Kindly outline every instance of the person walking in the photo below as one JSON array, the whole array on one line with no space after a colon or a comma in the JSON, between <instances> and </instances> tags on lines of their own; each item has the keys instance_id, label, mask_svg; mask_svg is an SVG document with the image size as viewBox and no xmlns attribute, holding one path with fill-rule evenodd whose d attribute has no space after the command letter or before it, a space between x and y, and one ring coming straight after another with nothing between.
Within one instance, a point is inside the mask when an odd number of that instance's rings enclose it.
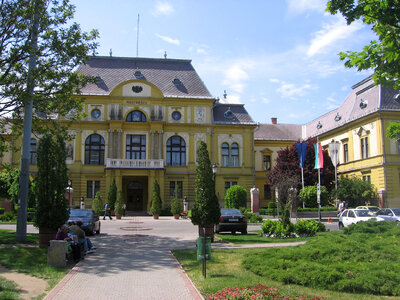
<instances>
[{"instance_id":1,"label":"person walking","mask_svg":"<svg viewBox=\"0 0 400 300\"><path fill-rule=\"evenodd\" d=\"M105 205L105 210L103 218L104 221L107 215L110 219L111 220L112 220L110 208L110 206L107 202Z\"/></svg>"}]
</instances>

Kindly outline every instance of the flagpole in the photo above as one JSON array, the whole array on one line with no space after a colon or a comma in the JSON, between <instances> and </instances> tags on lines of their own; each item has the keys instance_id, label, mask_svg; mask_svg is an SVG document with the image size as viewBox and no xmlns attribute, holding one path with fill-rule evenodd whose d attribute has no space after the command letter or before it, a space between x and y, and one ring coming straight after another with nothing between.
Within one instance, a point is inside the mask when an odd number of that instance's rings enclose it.
<instances>
[{"instance_id":1,"label":"flagpole","mask_svg":"<svg viewBox=\"0 0 400 300\"><path fill-rule=\"evenodd\" d=\"M318 180L317 195L318 211L318 218L320 223L321 221L321 209L320 192L320 182L321 184L320 175L320 169L318 165ZM319 148L319 139L317 135L317 144ZM323 154L324 153L319 154L322 156Z\"/></svg>"},{"instance_id":2,"label":"flagpole","mask_svg":"<svg viewBox=\"0 0 400 300\"><path fill-rule=\"evenodd\" d=\"M302 189L304 189L304 169L302 166L301 170L302 180ZM305 208L305 203L303 200L303 208Z\"/></svg>"}]
</instances>

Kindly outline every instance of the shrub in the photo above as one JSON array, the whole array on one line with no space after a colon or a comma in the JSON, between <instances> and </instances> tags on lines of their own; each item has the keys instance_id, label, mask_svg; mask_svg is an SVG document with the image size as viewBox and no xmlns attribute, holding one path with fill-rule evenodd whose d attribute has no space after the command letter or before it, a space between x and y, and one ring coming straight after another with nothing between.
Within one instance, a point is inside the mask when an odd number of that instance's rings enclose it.
<instances>
[{"instance_id":1,"label":"shrub","mask_svg":"<svg viewBox=\"0 0 400 300\"><path fill-rule=\"evenodd\" d=\"M125 213L123 198L123 196L122 191L119 191L118 194L117 199L115 203L115 214L122 215Z\"/></svg>"},{"instance_id":2,"label":"shrub","mask_svg":"<svg viewBox=\"0 0 400 300\"><path fill-rule=\"evenodd\" d=\"M263 215L275 216L277 215L277 211L276 208L260 208L260 214Z\"/></svg>"},{"instance_id":3,"label":"shrub","mask_svg":"<svg viewBox=\"0 0 400 300\"><path fill-rule=\"evenodd\" d=\"M112 182L109 187L107 196L107 200L111 210L114 210L115 203L117 198L117 188L115 178L113 178Z\"/></svg>"},{"instance_id":4,"label":"shrub","mask_svg":"<svg viewBox=\"0 0 400 300\"><path fill-rule=\"evenodd\" d=\"M12 222L16 221L17 217L14 212L7 212L1 215L0 216L0 221L5 222Z\"/></svg>"},{"instance_id":5,"label":"shrub","mask_svg":"<svg viewBox=\"0 0 400 300\"><path fill-rule=\"evenodd\" d=\"M234 208L238 209L242 207L246 207L247 205L247 190L241 186L237 185L234 185L229 188L226 193L225 199L225 208Z\"/></svg>"},{"instance_id":6,"label":"shrub","mask_svg":"<svg viewBox=\"0 0 400 300\"><path fill-rule=\"evenodd\" d=\"M292 223L284 224L280 221L275 221L268 219L264 220L261 226L262 229L264 233L265 234L269 236L278 237L276 238L289 237L294 231L294 226Z\"/></svg>"},{"instance_id":7,"label":"shrub","mask_svg":"<svg viewBox=\"0 0 400 300\"><path fill-rule=\"evenodd\" d=\"M271 219L268 219L264 220L261 226L261 228L264 234L268 235L272 235L275 231L275 229L277 221L269 220Z\"/></svg>"},{"instance_id":8,"label":"shrub","mask_svg":"<svg viewBox=\"0 0 400 300\"><path fill-rule=\"evenodd\" d=\"M241 210L244 216L247 218L248 222L253 223L258 223L262 222L263 218L261 215L251 213L249 209L245 209Z\"/></svg>"},{"instance_id":9,"label":"shrub","mask_svg":"<svg viewBox=\"0 0 400 300\"><path fill-rule=\"evenodd\" d=\"M98 191L95 196L95 200L94 198L92 205L92 208L96 214L100 215L103 211L104 213L104 207L103 202L102 200L100 191Z\"/></svg>"},{"instance_id":10,"label":"shrub","mask_svg":"<svg viewBox=\"0 0 400 300\"><path fill-rule=\"evenodd\" d=\"M360 222L356 224L351 224L350 226L343 228L343 233L348 234L358 233L362 233L375 234L388 232L394 229L396 229L397 225L397 223L393 222L377 222L375 218L364 222Z\"/></svg>"},{"instance_id":11,"label":"shrub","mask_svg":"<svg viewBox=\"0 0 400 300\"><path fill-rule=\"evenodd\" d=\"M310 220L298 220L296 224L295 225L295 233L300 236L312 236L316 234L314 233L321 231L325 231L325 225L312 219Z\"/></svg>"},{"instance_id":12,"label":"shrub","mask_svg":"<svg viewBox=\"0 0 400 300\"><path fill-rule=\"evenodd\" d=\"M274 209L275 208L276 210L277 207L276 202L269 202L268 205L269 210L270 209Z\"/></svg>"},{"instance_id":13,"label":"shrub","mask_svg":"<svg viewBox=\"0 0 400 300\"><path fill-rule=\"evenodd\" d=\"M179 214L183 211L183 207L182 200L180 199L178 199L178 195L180 194L179 187L177 184L174 191L174 196L171 200L171 213L174 214Z\"/></svg>"},{"instance_id":14,"label":"shrub","mask_svg":"<svg viewBox=\"0 0 400 300\"><path fill-rule=\"evenodd\" d=\"M299 197L300 201L304 202L307 207L318 207L317 198L317 186L316 185L312 186L307 186L300 190ZM329 200L329 194L325 186L321 186L321 195L320 193L321 206L325 206L328 204Z\"/></svg>"}]
</instances>

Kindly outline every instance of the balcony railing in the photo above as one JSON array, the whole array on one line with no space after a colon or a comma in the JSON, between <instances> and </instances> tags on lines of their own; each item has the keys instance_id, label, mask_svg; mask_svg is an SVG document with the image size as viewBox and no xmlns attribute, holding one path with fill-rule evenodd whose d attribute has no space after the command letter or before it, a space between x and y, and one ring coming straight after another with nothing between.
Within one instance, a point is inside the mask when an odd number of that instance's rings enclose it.
<instances>
[{"instance_id":1,"label":"balcony railing","mask_svg":"<svg viewBox=\"0 0 400 300\"><path fill-rule=\"evenodd\" d=\"M164 168L164 161L161 159L155 159L143 160L135 159L137 160L129 159L113 159L107 158L106 161L106 167L108 168L125 169L160 169Z\"/></svg>"}]
</instances>

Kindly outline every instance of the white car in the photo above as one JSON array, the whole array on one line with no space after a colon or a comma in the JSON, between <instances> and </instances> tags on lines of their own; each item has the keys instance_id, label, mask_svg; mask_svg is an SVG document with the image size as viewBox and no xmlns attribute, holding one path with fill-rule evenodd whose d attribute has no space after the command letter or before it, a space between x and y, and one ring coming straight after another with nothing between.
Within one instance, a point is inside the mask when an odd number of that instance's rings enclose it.
<instances>
[{"instance_id":1,"label":"white car","mask_svg":"<svg viewBox=\"0 0 400 300\"><path fill-rule=\"evenodd\" d=\"M400 208L384 208L375 213L377 217L381 218L386 221L395 221L399 222L400 220Z\"/></svg>"},{"instance_id":2,"label":"white car","mask_svg":"<svg viewBox=\"0 0 400 300\"><path fill-rule=\"evenodd\" d=\"M339 229L341 229L348 226L352 224L355 224L362 221L367 221L373 218L377 218L378 221L382 219L376 217L375 213L373 211L365 209L347 209L341 213L339 217Z\"/></svg>"}]
</instances>

